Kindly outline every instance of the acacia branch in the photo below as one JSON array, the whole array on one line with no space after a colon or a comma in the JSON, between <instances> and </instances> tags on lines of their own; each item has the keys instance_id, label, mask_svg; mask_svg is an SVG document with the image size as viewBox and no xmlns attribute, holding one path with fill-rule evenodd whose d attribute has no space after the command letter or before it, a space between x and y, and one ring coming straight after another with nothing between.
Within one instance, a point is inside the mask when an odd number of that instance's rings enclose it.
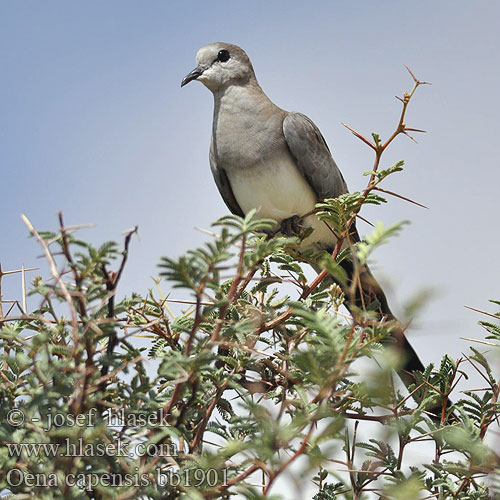
<instances>
[{"instance_id":1,"label":"acacia branch","mask_svg":"<svg viewBox=\"0 0 500 500\"><path fill-rule=\"evenodd\" d=\"M138 227L136 226L128 231L125 237L123 253L122 259L117 273L108 273L105 263L101 265L101 270L104 276L106 289L110 294L108 301L108 308L107 319L115 319L115 298L117 286L121 277L128 258L129 246L132 236L137 233ZM113 327L109 337L106 351L106 355L109 359L112 355L118 341L117 336L116 329ZM109 371L109 364L104 364L101 368L101 377L105 377Z\"/></svg>"},{"instance_id":2,"label":"acacia branch","mask_svg":"<svg viewBox=\"0 0 500 500\"><path fill-rule=\"evenodd\" d=\"M29 220L24 214L21 214L21 218L42 247L49 265L52 275L60 289L61 293L68 304L70 308L73 332L73 347L74 353L78 348L79 341L78 328L78 321L76 311L71 294L69 292L59 273L53 256L46 242L39 234Z\"/></svg>"}]
</instances>

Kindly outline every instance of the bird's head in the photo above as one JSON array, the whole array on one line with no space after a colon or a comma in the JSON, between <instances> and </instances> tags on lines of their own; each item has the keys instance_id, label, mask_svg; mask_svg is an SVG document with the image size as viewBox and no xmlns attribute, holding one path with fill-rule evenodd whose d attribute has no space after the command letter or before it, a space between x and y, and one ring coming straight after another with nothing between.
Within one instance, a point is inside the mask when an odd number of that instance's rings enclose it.
<instances>
[{"instance_id":1,"label":"bird's head","mask_svg":"<svg viewBox=\"0 0 500 500\"><path fill-rule=\"evenodd\" d=\"M254 71L250 60L245 52L238 46L226 43L216 42L201 48L198 52L196 57L197 67L185 76L181 83L181 87L194 80L198 80L213 92L225 87L232 85L241 85L247 83L250 79L255 78Z\"/></svg>"}]
</instances>

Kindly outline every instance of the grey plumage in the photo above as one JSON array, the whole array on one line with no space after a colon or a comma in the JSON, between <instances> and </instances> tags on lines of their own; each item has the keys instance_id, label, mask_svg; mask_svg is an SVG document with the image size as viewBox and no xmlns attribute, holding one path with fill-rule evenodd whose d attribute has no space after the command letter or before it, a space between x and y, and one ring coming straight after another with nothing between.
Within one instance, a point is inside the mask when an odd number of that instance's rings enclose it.
<instances>
[{"instance_id":1,"label":"grey plumage","mask_svg":"<svg viewBox=\"0 0 500 500\"><path fill-rule=\"evenodd\" d=\"M237 46L218 42L201 48L197 55L197 68L187 75L182 85L196 78L210 89L214 96L214 113L210 152L210 164L216 184L227 206L234 214L243 215L255 208L260 209L259 216L272 218L280 222L296 216L300 216L303 225L314 228L311 234L301 244L331 250L336 242L336 238L329 228L312 213L316 202L325 198L334 198L348 191L346 183L332 156L324 138L314 123L303 114L285 111L274 104L263 91L258 83L251 63L245 52ZM341 263L355 286L346 289L349 299L348 307L367 305L375 300L380 304L379 312L389 320L395 320L383 291L366 265L356 268L351 260ZM407 356L405 367L406 371L423 370L423 366L399 325L393 332ZM414 379L403 373L402 378L407 385ZM359 238L354 226L351 237L356 242Z\"/></svg>"},{"instance_id":2,"label":"grey plumage","mask_svg":"<svg viewBox=\"0 0 500 500\"><path fill-rule=\"evenodd\" d=\"M349 191L346 183L332 156L325 140L318 128L308 117L300 113L287 113L283 121L283 133L291 154L295 160L297 166L313 189L318 199L335 198Z\"/></svg>"},{"instance_id":3,"label":"grey plumage","mask_svg":"<svg viewBox=\"0 0 500 500\"><path fill-rule=\"evenodd\" d=\"M244 217L243 212L234 196L231 186L226 173L224 169L218 168L215 155L212 147L210 148L209 159L211 169L216 185L226 205L233 214Z\"/></svg>"}]
</instances>

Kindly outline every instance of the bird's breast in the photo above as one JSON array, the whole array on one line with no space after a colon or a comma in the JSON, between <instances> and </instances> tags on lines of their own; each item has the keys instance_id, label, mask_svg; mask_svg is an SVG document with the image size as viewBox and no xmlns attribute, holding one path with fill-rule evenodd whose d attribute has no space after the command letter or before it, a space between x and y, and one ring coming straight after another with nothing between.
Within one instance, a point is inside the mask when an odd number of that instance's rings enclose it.
<instances>
[{"instance_id":1,"label":"bird's breast","mask_svg":"<svg viewBox=\"0 0 500 500\"><path fill-rule=\"evenodd\" d=\"M272 158L247 168L236 168L227 170L228 177L235 197L244 213L254 208L259 210L259 216L266 218L272 218L279 221L295 215L303 216L313 210L316 202L316 196L304 177L300 173L289 154L285 153L278 158Z\"/></svg>"},{"instance_id":2,"label":"bird's breast","mask_svg":"<svg viewBox=\"0 0 500 500\"><path fill-rule=\"evenodd\" d=\"M258 209L258 217L275 219L279 222L295 215L301 217L312 212L317 201L315 193L297 168L291 157L284 159L283 157L279 160L271 160L266 163L245 169L232 169L227 172L230 183L237 202L246 215L251 209ZM335 244L336 239L327 226L314 215L308 215L303 221L304 227L311 227L315 230L303 243L304 247L310 246L329 247Z\"/></svg>"}]
</instances>

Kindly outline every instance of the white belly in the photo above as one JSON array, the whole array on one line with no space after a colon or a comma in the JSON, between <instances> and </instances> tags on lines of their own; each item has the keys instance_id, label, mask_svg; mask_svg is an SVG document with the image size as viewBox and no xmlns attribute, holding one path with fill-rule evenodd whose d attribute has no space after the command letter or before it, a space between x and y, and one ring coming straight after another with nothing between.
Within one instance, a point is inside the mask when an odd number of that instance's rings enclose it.
<instances>
[{"instance_id":1,"label":"white belly","mask_svg":"<svg viewBox=\"0 0 500 500\"><path fill-rule=\"evenodd\" d=\"M235 169L227 172L230 183L237 202L245 214L252 209L257 209L259 217L273 219L279 221L297 215L301 217L313 211L317 200L315 194L291 159L270 165L269 163L262 167L255 167L248 169ZM304 240L304 244L308 246L317 242L329 245L335 244L336 239L326 225L318 220L316 216L310 215L303 220L306 225L315 229L311 236Z\"/></svg>"}]
</instances>

